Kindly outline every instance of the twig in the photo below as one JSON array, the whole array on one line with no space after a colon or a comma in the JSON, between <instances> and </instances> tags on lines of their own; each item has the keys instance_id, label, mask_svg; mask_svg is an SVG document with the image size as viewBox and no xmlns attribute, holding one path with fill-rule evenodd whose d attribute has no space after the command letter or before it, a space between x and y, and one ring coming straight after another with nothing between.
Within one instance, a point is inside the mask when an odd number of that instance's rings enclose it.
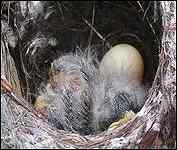
<instances>
[{"instance_id":1,"label":"twig","mask_svg":"<svg viewBox=\"0 0 177 150\"><path fill-rule=\"evenodd\" d=\"M154 24L157 20L157 3L158 2L154 1L154 15L153 20L154 18Z\"/></svg>"},{"instance_id":2,"label":"twig","mask_svg":"<svg viewBox=\"0 0 177 150\"><path fill-rule=\"evenodd\" d=\"M64 19L64 15L61 2L57 2L59 1L56 2L58 6L61 13L62 19L63 21Z\"/></svg>"},{"instance_id":3,"label":"twig","mask_svg":"<svg viewBox=\"0 0 177 150\"><path fill-rule=\"evenodd\" d=\"M156 39L158 42L159 44L159 40L157 39L155 31L151 23L150 22L148 17L147 16L145 17L153 33L156 38ZM144 13L145 12L140 2L138 1L137 0L138 6L139 4L140 10Z\"/></svg>"},{"instance_id":4,"label":"twig","mask_svg":"<svg viewBox=\"0 0 177 150\"><path fill-rule=\"evenodd\" d=\"M82 16L83 21L96 33L99 38L105 42L106 41L104 37L94 28L96 27L94 27L83 17Z\"/></svg>"},{"instance_id":5,"label":"twig","mask_svg":"<svg viewBox=\"0 0 177 150\"><path fill-rule=\"evenodd\" d=\"M94 25L95 13L95 3L93 3L93 7L92 16L92 26ZM89 40L88 48L89 47L90 47L92 41L93 31L91 27L90 33Z\"/></svg>"},{"instance_id":6,"label":"twig","mask_svg":"<svg viewBox=\"0 0 177 150\"><path fill-rule=\"evenodd\" d=\"M18 115L20 116L16 119L15 124L16 124L21 120L25 117L24 116L29 112L26 110L25 109L21 115Z\"/></svg>"},{"instance_id":7,"label":"twig","mask_svg":"<svg viewBox=\"0 0 177 150\"><path fill-rule=\"evenodd\" d=\"M149 9L151 5L151 1L149 1L148 6L144 12L143 19L144 20Z\"/></svg>"},{"instance_id":8,"label":"twig","mask_svg":"<svg viewBox=\"0 0 177 150\"><path fill-rule=\"evenodd\" d=\"M8 2L8 26L10 22L10 6L11 2Z\"/></svg>"}]
</instances>

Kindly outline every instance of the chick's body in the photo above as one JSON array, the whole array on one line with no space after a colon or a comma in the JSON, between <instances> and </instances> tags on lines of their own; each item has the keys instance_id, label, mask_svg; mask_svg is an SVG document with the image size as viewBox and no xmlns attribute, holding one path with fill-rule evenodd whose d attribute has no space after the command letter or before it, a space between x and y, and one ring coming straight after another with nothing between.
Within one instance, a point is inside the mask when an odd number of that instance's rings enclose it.
<instances>
[{"instance_id":1,"label":"chick's body","mask_svg":"<svg viewBox=\"0 0 177 150\"><path fill-rule=\"evenodd\" d=\"M50 98L49 90L44 92L43 91L43 96L46 102L47 101L52 104L47 108L48 110L48 120L56 127L60 129L69 130L67 131L77 132L81 134L88 134L92 132L92 130L90 126L89 127L91 120L91 106L92 104L89 93L88 86L89 78L93 75L89 75L87 66L82 61L81 57L79 57L71 55L66 55L54 61L53 64L54 68L53 68L55 73L51 76L50 81L50 89L55 93L53 97Z\"/></svg>"},{"instance_id":2,"label":"chick's body","mask_svg":"<svg viewBox=\"0 0 177 150\"><path fill-rule=\"evenodd\" d=\"M123 76L112 74L105 76L105 74L99 73L100 69L96 68L94 64L91 56L87 57L81 55L77 56L77 55L68 54L68 55L63 56L53 62L54 72L50 79L50 87L46 91L41 94L44 98L47 103L50 104L47 108L48 115L48 119L55 127L69 131L76 132L84 135L92 133L96 133L102 131L106 129L115 121L126 112L131 110L135 111L143 106L145 94L143 89L139 82L137 83L130 84L130 80L125 76ZM106 66L108 65L103 66L105 63L101 63L101 67L106 71ZM108 72L110 68L107 68Z\"/></svg>"}]
</instances>

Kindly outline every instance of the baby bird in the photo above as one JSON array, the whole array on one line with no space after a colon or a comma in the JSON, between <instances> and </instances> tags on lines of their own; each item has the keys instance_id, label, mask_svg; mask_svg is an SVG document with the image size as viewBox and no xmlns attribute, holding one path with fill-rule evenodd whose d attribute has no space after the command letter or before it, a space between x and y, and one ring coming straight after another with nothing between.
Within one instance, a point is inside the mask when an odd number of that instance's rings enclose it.
<instances>
[{"instance_id":1,"label":"baby bird","mask_svg":"<svg viewBox=\"0 0 177 150\"><path fill-rule=\"evenodd\" d=\"M75 55L69 54L61 57L53 62L53 69L55 73L50 79L50 88L47 89L41 94L45 101L50 104L47 109L48 113L48 119L56 128L63 129L68 131L77 132L84 135L92 133L92 129L90 125L92 113L91 109L92 105L91 97L89 91L89 82L94 78L94 74L96 70L95 66L93 64L86 62L85 58Z\"/></svg>"},{"instance_id":2,"label":"baby bird","mask_svg":"<svg viewBox=\"0 0 177 150\"><path fill-rule=\"evenodd\" d=\"M127 76L126 71L120 74L116 73L122 68L120 67L113 66L115 73L104 73L104 71L110 71L111 68L110 64L105 64L111 62L111 60L105 60L108 59L113 59L111 58L103 58L104 63L101 62L101 67L97 68L98 64L95 65L95 62L98 62L95 57L82 53L78 55L76 54L68 54L57 59L53 62L53 66L54 74L50 77L49 83L46 87L45 91L41 92L41 95L47 105L48 119L51 124L56 127L60 129L74 132L82 135L95 134L105 130L114 122L116 121L127 112L130 111L136 112L140 110L144 103L145 97L145 92L144 88L138 78L142 76L143 73L138 69L131 80L129 74ZM133 63L132 59L134 59L132 56L130 63ZM128 58L123 56L123 60ZM142 65L141 59L140 61L139 65ZM131 70L128 68L127 72ZM138 65L137 61L135 65ZM109 68L106 69L107 65ZM101 70L100 68L105 68ZM131 50L128 52L131 53ZM119 62L121 58L120 56ZM142 66L138 68L142 68ZM141 74L140 76L138 72Z\"/></svg>"}]
</instances>

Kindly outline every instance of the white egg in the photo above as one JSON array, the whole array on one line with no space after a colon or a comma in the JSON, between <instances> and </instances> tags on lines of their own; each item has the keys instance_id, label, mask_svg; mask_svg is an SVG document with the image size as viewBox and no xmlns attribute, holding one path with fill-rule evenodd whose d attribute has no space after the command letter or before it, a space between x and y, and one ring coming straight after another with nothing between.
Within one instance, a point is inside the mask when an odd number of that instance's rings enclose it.
<instances>
[{"instance_id":1,"label":"white egg","mask_svg":"<svg viewBox=\"0 0 177 150\"><path fill-rule=\"evenodd\" d=\"M124 76L128 77L128 79L132 80L136 80L140 81L143 79L144 73L144 65L142 56L140 54L137 49L132 46L128 44L118 44L109 50L104 56L100 64L100 73L107 76L114 75Z\"/></svg>"}]
</instances>

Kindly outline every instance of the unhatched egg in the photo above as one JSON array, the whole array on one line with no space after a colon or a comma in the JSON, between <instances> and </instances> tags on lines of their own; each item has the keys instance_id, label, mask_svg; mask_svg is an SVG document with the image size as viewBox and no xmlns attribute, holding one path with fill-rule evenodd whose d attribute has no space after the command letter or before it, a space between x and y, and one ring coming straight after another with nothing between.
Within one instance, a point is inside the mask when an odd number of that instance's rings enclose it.
<instances>
[{"instance_id":1,"label":"unhatched egg","mask_svg":"<svg viewBox=\"0 0 177 150\"><path fill-rule=\"evenodd\" d=\"M112 75L120 75L128 77L128 79L132 80L136 80L140 81L143 79L144 73L144 65L142 56L140 54L137 49L132 46L128 44L118 44L109 50L104 56L100 64L100 73L103 75L109 76Z\"/></svg>"}]
</instances>

